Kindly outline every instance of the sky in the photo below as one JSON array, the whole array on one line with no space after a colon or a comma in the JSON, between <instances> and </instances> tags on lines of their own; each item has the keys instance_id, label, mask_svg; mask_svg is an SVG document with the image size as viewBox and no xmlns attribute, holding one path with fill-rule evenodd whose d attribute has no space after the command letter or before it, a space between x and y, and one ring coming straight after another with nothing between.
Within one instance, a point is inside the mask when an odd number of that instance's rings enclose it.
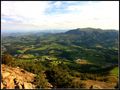
<instances>
[{"instance_id":1,"label":"sky","mask_svg":"<svg viewBox=\"0 0 120 90\"><path fill-rule=\"evenodd\" d=\"M119 30L119 1L1 1L1 30L5 31L6 30L10 30L19 31L19 30L23 31L42 30L48 30L53 29L57 30L79 28L91 27L95 28L108 29L115 29Z\"/></svg>"}]
</instances>

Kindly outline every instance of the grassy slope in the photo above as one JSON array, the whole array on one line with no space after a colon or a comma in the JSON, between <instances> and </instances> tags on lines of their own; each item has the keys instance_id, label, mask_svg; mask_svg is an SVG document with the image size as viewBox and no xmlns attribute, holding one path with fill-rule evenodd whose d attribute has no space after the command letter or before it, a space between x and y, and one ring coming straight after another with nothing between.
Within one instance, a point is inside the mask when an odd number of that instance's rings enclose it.
<instances>
[{"instance_id":1,"label":"grassy slope","mask_svg":"<svg viewBox=\"0 0 120 90\"><path fill-rule=\"evenodd\" d=\"M109 72L113 75L118 76L119 74L119 67L114 67L116 68L114 68Z\"/></svg>"}]
</instances>

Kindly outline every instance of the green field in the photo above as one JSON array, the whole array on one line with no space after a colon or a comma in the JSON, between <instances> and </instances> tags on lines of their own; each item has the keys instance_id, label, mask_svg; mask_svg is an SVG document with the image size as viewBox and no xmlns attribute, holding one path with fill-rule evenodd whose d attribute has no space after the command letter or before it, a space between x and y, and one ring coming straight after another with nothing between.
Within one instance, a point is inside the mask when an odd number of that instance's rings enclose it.
<instances>
[{"instance_id":1,"label":"green field","mask_svg":"<svg viewBox=\"0 0 120 90\"><path fill-rule=\"evenodd\" d=\"M119 74L119 67L116 67L114 68L110 71L112 75L118 76Z\"/></svg>"}]
</instances>

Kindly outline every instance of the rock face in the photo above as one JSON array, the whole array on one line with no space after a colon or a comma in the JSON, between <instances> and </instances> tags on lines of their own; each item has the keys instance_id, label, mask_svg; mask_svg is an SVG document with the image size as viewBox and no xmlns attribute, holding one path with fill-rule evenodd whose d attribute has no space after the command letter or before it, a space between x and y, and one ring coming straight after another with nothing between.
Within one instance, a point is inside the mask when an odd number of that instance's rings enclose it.
<instances>
[{"instance_id":1,"label":"rock face","mask_svg":"<svg viewBox=\"0 0 120 90\"><path fill-rule=\"evenodd\" d=\"M10 67L6 65L2 64L1 67L1 72L2 76L1 74L2 79L1 82L1 89L35 89L35 85L32 84L32 83L34 80L35 74L33 74L24 70L19 68L19 67L16 68Z\"/></svg>"}]
</instances>

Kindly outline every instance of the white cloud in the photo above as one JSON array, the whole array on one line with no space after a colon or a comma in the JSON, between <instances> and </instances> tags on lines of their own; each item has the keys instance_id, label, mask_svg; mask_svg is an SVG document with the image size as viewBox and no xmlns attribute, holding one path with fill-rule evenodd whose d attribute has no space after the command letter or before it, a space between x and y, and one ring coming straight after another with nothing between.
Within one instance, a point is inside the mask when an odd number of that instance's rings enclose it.
<instances>
[{"instance_id":1,"label":"white cloud","mask_svg":"<svg viewBox=\"0 0 120 90\"><path fill-rule=\"evenodd\" d=\"M6 23L7 21L3 19L1 19L2 24L3 23Z\"/></svg>"},{"instance_id":2,"label":"white cloud","mask_svg":"<svg viewBox=\"0 0 120 90\"><path fill-rule=\"evenodd\" d=\"M62 5L62 2L60 1L58 1L53 4L58 8Z\"/></svg>"},{"instance_id":3,"label":"white cloud","mask_svg":"<svg viewBox=\"0 0 120 90\"><path fill-rule=\"evenodd\" d=\"M31 1L12 1L10 2L6 1L2 1L2 8L1 13L7 15L11 16L12 15L22 16L28 18L28 17L33 18L35 18L44 14L44 11L47 10L45 9L49 7L48 2L43 2L33 1L35 2Z\"/></svg>"},{"instance_id":4,"label":"white cloud","mask_svg":"<svg viewBox=\"0 0 120 90\"><path fill-rule=\"evenodd\" d=\"M74 1L74 5L71 5L72 1L70 2L69 0L70 5L66 6L68 8L64 8L64 10L68 10L70 12L68 13L54 14L52 15L48 13L46 15L45 11L50 8L54 6L56 7L52 9L59 8L63 3L59 1L58 1L50 5L48 1L9 1L2 1L1 7L2 7L1 11L2 15L2 18L8 17L14 19L15 21L11 21L11 27L7 28L6 26L8 25L7 20L2 20L2 23L5 25L2 25L2 29L7 29L12 28L12 29L17 29L17 27L23 27L20 29L39 29L37 28L44 29L55 29L72 28L76 28L81 27L79 28L87 27L91 27L107 29L119 29L119 2L117 1L105 1L87 2L81 5L80 3L79 6L76 0L76 6ZM16 20L21 22L18 24L17 24ZM13 24L17 25L15 28ZM29 26L30 28L27 27ZM53 11L52 13L54 13Z\"/></svg>"}]
</instances>

